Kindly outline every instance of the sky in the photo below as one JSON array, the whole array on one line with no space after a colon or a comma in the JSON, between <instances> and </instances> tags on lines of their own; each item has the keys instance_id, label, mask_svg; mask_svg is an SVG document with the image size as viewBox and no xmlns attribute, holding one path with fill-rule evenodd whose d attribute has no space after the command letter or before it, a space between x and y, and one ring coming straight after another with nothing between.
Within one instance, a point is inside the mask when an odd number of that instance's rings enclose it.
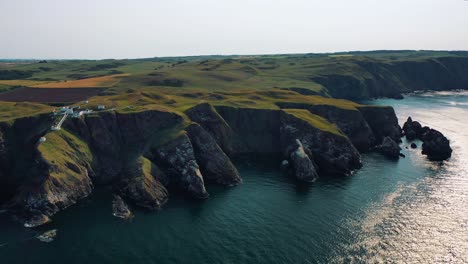
<instances>
[{"instance_id":1,"label":"sky","mask_svg":"<svg viewBox=\"0 0 468 264\"><path fill-rule=\"evenodd\" d=\"M298 53L311 53L364 50L401 49L430 50L468 50L468 1L464 0L196 0L13 0L0 0L0 58L72 59L143 58L164 56Z\"/></svg>"}]
</instances>

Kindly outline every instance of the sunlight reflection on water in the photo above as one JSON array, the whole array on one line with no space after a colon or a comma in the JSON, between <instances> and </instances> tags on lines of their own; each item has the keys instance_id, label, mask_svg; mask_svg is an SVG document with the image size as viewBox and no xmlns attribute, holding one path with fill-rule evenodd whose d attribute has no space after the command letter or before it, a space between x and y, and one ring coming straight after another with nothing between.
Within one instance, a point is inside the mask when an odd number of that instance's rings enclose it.
<instances>
[{"instance_id":1,"label":"sunlight reflection on water","mask_svg":"<svg viewBox=\"0 0 468 264\"><path fill-rule=\"evenodd\" d=\"M409 114L423 124L441 130L450 140L454 152L451 160L441 163L427 161L422 155L410 155L411 162L426 171L424 179L411 185L402 185L394 192L385 196L382 201L376 202L368 208L365 219L351 224L361 231L358 241L347 248L348 255L337 258L334 262L427 263L468 263L468 161L468 125L466 121L468 114L468 108L466 102L468 98L468 93L439 92L434 93L411 96L402 101L382 100L378 103L394 105L402 125ZM456 108L452 105L461 106Z\"/></svg>"}]
</instances>

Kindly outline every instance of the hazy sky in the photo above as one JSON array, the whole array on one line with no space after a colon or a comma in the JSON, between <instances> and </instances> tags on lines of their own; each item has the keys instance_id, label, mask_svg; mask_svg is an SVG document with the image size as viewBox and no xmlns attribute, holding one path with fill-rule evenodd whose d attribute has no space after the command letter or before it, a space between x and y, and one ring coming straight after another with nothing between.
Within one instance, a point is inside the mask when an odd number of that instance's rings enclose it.
<instances>
[{"instance_id":1,"label":"hazy sky","mask_svg":"<svg viewBox=\"0 0 468 264\"><path fill-rule=\"evenodd\" d=\"M468 50L468 1L464 0L196 0L0 0L0 58L129 58L163 56L215 54L247 54L292 53L388 49Z\"/></svg>"}]
</instances>

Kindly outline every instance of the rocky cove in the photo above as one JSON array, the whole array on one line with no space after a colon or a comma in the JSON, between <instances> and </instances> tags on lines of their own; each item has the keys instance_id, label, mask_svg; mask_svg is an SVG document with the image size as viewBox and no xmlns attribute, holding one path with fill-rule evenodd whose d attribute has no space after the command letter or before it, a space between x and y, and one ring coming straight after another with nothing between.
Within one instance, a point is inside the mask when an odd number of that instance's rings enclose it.
<instances>
[{"instance_id":1,"label":"rocky cove","mask_svg":"<svg viewBox=\"0 0 468 264\"><path fill-rule=\"evenodd\" d=\"M48 131L53 122L49 114L45 114L18 119L0 124L0 174L3 206L27 226L37 226L48 222L54 214L78 202L89 195L97 185L112 186L114 193L133 205L150 210L160 209L172 195L181 193L197 199L208 199L209 193L205 186L206 182L232 186L242 183L242 178L230 159L247 154L276 154L283 158L282 166L285 172L301 182L310 182L323 175L338 177L350 174L361 167L361 153L375 150L384 153L386 142L395 143L404 135L392 107L358 105L354 107L342 107L329 104L277 103L279 109L265 109L216 105L201 103L182 112L167 111L163 109L154 109L128 113L120 112L104 112L67 120L60 131ZM438 143L448 144L448 140L443 140L435 131L432 136L420 136L434 143L424 143L432 149L437 149ZM48 137L46 142L38 143L39 137Z\"/></svg>"}]
</instances>

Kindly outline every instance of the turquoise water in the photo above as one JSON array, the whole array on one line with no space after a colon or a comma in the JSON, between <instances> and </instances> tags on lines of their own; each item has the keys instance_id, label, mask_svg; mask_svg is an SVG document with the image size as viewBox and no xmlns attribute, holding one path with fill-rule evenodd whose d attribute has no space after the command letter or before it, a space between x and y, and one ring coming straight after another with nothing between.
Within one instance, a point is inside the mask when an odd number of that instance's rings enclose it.
<instances>
[{"instance_id":1,"label":"turquoise water","mask_svg":"<svg viewBox=\"0 0 468 264\"><path fill-rule=\"evenodd\" d=\"M281 174L278 168L279 160L267 157L236 161L245 183L233 188L206 186L212 197L204 201L193 201L173 196L163 210L155 213L136 211L133 221L125 222L112 216L110 191L98 190L88 199L57 215L50 225L36 229L27 229L9 219L8 215L0 214L0 263L286 263L397 262L411 261L424 263L439 262L459 263L468 262L468 158L468 92L443 92L408 96L405 100L379 100L372 103L394 106L402 124L408 115L445 133L454 148L453 157L445 163L429 162L416 150L406 149L407 141L401 145L407 157L398 161L390 161L375 154L363 155L364 167L349 177L338 178L322 177L314 184L300 185ZM58 229L54 242L44 243L33 237L49 229Z\"/></svg>"}]
</instances>

